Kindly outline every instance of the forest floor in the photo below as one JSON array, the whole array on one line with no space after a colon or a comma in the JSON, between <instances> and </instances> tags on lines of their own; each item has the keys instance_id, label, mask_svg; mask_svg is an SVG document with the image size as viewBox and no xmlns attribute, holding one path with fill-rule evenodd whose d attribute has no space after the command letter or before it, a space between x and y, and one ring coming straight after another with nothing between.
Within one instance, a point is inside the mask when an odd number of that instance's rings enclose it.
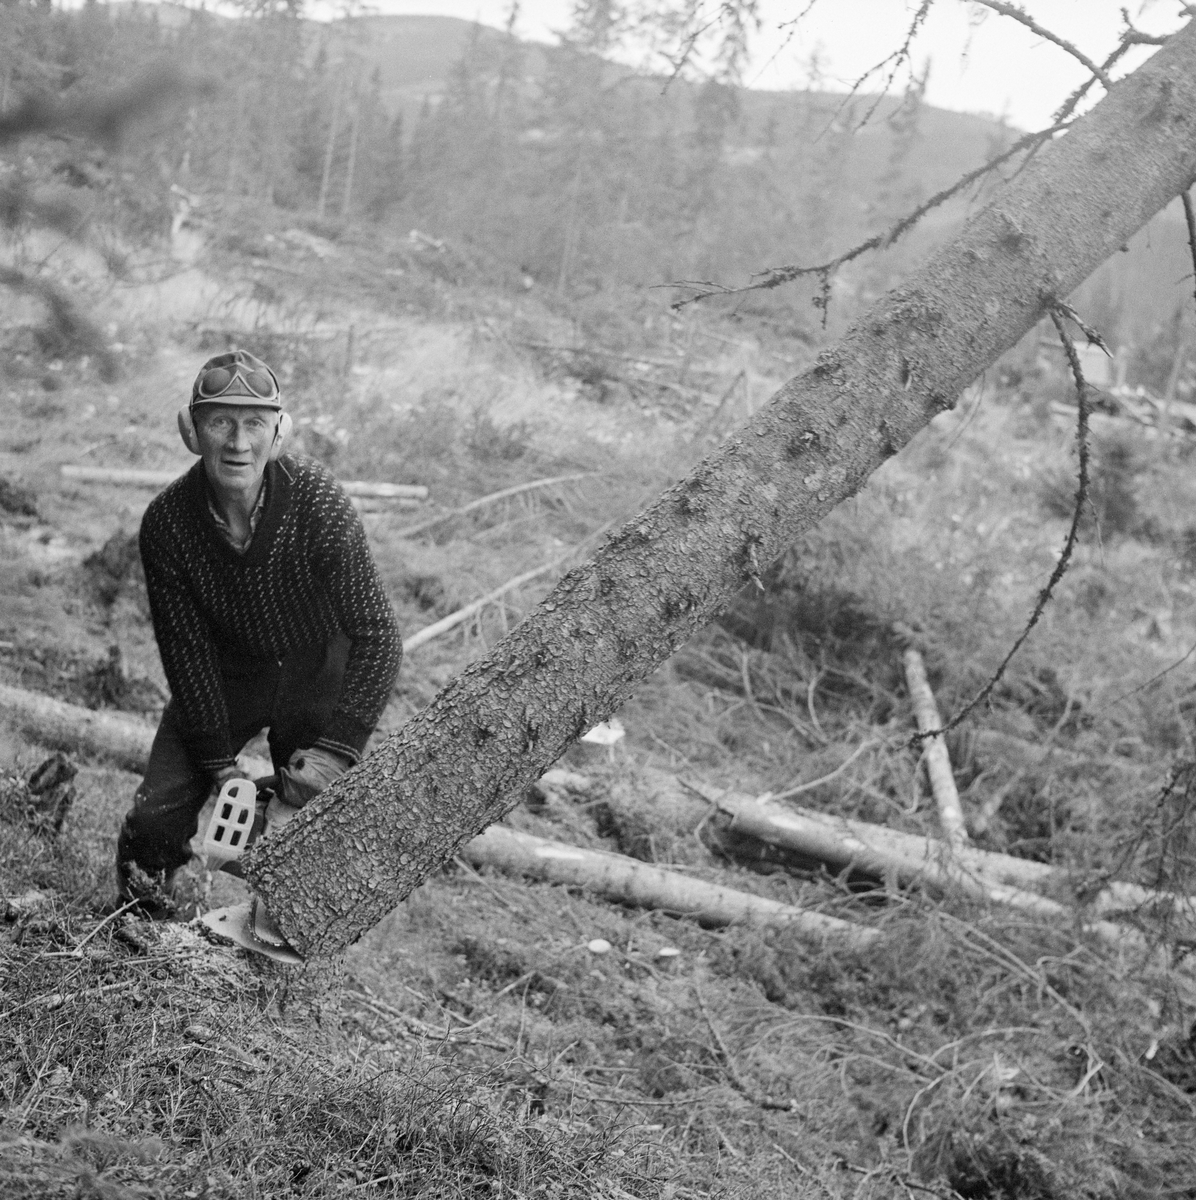
<instances>
[{"instance_id":1,"label":"forest floor","mask_svg":"<svg viewBox=\"0 0 1196 1200\"><path fill-rule=\"evenodd\" d=\"M970 391L771 571L765 595L745 597L662 668L618 714L627 736L609 748L578 743L561 763L583 779L528 795L507 820L527 831L671 866L695 877L851 919L882 933L867 951L774 929L717 928L449 863L336 963L289 972L204 939L196 925L113 916L114 836L138 777L78 754L75 801L57 837L23 819L27 777L49 751L0 724L0 1190L5 1197L98 1196L890 1197L1034 1198L1196 1196L1196 1049L1185 929L1137 914L1151 953L1113 950L1082 928L1005 909L731 854L701 790L774 793L808 783L801 804L917 833L937 833L901 672L901 646L920 645L945 715L972 696L1012 645L1063 543L1073 489L1074 431L1060 411L1068 386L1027 349ZM610 309L473 283L466 257L411 244L333 242L265 223L209 245L198 266L118 287L82 260L69 281L108 315L121 375L105 384L79 355L53 357L16 318L9 322L0 460L0 680L82 704L157 715L165 694L132 540L150 492L65 481L61 464L187 468L173 420L199 362L232 342L260 353L281 371L302 448L343 477L427 484L429 506L362 518L406 636L529 569L579 555L681 473L807 360L811 349L710 311L674 318L653 302ZM1080 900L1109 877L1195 891L1187 783L1163 790L1175 764L1191 758L1196 690L1186 655L1196 639L1196 438L1101 417L1093 434L1098 473L1084 540L1047 613L988 704L951 740L957 778L977 845L1064 867ZM379 736L401 724L548 592L551 571L408 655ZM405 536L403 527L505 487L562 474L580 476ZM241 884L219 879L214 901L236 900Z\"/></svg>"}]
</instances>

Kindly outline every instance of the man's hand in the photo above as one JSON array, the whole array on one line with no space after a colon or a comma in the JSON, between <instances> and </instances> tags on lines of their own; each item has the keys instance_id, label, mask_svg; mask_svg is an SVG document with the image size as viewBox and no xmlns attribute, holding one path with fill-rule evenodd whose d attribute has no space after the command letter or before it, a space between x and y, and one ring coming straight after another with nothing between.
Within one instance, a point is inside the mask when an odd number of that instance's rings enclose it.
<instances>
[{"instance_id":1,"label":"man's hand","mask_svg":"<svg viewBox=\"0 0 1196 1200\"><path fill-rule=\"evenodd\" d=\"M296 808L301 808L348 770L352 764L349 760L330 751L317 747L296 751L291 757L287 766L278 772L282 798L286 803Z\"/></svg>"}]
</instances>

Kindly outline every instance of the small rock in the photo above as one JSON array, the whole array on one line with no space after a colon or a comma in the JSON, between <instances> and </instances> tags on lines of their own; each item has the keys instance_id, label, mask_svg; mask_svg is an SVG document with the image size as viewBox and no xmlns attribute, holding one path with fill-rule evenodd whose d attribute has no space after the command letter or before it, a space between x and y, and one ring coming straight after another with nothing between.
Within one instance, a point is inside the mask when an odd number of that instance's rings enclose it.
<instances>
[{"instance_id":1,"label":"small rock","mask_svg":"<svg viewBox=\"0 0 1196 1200\"><path fill-rule=\"evenodd\" d=\"M611 943L605 939L597 938L587 942L587 950L592 953L598 955L610 953L612 947Z\"/></svg>"}]
</instances>

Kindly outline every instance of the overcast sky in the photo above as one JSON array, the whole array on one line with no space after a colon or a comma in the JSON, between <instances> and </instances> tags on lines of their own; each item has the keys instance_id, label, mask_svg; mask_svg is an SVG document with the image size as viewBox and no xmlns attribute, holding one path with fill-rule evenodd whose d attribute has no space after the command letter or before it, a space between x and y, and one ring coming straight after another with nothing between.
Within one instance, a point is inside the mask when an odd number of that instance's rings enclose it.
<instances>
[{"instance_id":1,"label":"overcast sky","mask_svg":"<svg viewBox=\"0 0 1196 1200\"><path fill-rule=\"evenodd\" d=\"M927 101L945 108L1007 116L1016 127L1035 128L1047 124L1051 113L1084 76L1084 69L1068 55L1014 21L965 0L937 0L914 48L915 66L931 61ZM764 20L745 82L752 87L775 89L804 87L815 50L823 61L823 87L844 89L901 44L917 0L818 0L796 28L786 27L810 0L761 0ZM1150 32L1170 31L1179 25L1180 0L1022 0L1022 7L1034 14L1041 24L1067 38L1098 62L1114 47L1121 24L1120 9L1125 4L1138 27ZM372 0L371 9L384 13L451 15L503 28L512 0ZM570 0L521 0L516 30L524 38L551 42L569 23ZM1126 57L1127 70L1141 62L1149 51L1142 49Z\"/></svg>"}]
</instances>

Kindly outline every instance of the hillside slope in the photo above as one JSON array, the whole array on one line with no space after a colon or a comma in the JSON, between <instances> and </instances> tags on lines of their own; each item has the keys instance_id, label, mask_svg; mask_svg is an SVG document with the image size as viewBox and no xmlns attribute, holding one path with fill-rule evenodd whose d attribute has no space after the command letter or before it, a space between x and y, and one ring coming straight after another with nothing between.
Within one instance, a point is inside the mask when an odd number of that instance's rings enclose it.
<instances>
[{"instance_id":1,"label":"hillside slope","mask_svg":"<svg viewBox=\"0 0 1196 1200\"><path fill-rule=\"evenodd\" d=\"M871 952L809 942L784 929L712 931L670 915L611 906L583 892L448 865L335 965L287 974L205 941L185 922L154 925L111 910L113 836L137 777L77 754L76 800L57 838L29 823L28 774L49 752L7 721L0 728L0 1092L0 1188L6 1196L268 1195L649 1197L906 1194L1049 1198L1196 1195L1190 1004L1181 977L1157 959L1111 949L1079 927L944 895L838 876L781 855L746 856L691 784L752 794L800 789L800 803L912 832L935 833L899 662L904 638L922 646L944 712L972 694L1010 645L1061 544L1071 486L1067 383L1029 350L935 423L771 574L766 595L750 595L657 673L620 715L628 735L612 748L578 745L563 763L583 780L529 794L509 820L516 827L851 919L884 935ZM441 256L368 231L328 243L292 235L286 213L257 213L255 255L210 244L188 270L143 285L118 284L81 258L60 266L111 319L121 379L105 385L82 358L47 358L25 313L10 326L0 445L0 680L84 703L156 714L163 687L130 538L150 493L62 480L63 462L184 469L172 415L202 357L233 343L261 352L283 375L301 446L343 477L426 483L435 514L517 483L569 473L594 475L457 516L413 538L402 533L422 512L365 515L383 579L407 635L525 571L585 549L698 457L801 364L770 355L768 331L700 312L654 326L654 343L632 347L588 338L555 300L445 277ZM1106 416L1097 420L1099 538L1089 539L1040 629L975 728L951 744L967 815L989 814L978 844L1063 868L1080 896L1109 876L1192 891L1187 784L1159 797L1168 762L1189 751L1193 690L1181 670L1145 687L1196 639L1190 440ZM553 578L550 572L409 655L383 726L395 728L529 609ZM1135 920L1151 940L1182 953L1187 929L1144 911ZM213 899L234 900L240 884L220 878Z\"/></svg>"}]
</instances>

